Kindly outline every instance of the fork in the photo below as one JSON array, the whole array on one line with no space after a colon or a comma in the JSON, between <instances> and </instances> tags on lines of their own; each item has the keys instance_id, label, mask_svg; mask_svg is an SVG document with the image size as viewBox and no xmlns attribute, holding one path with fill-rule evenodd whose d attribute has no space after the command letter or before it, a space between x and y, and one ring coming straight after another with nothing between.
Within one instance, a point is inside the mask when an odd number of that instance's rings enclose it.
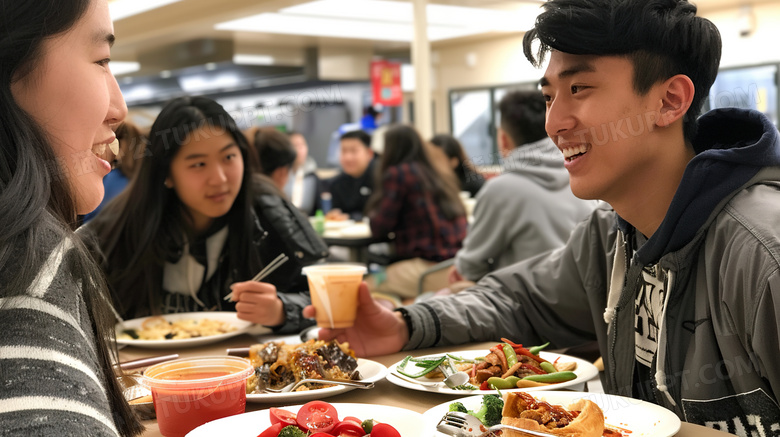
<instances>
[{"instance_id":1,"label":"fork","mask_svg":"<svg viewBox=\"0 0 780 437\"><path fill-rule=\"evenodd\" d=\"M488 437L494 435L495 432L501 430L512 430L520 433L526 435L541 437L548 437L554 435L548 433L523 429L507 425L499 424L486 428L478 418L468 414L457 412L447 412L437 425L437 431L456 437Z\"/></svg>"},{"instance_id":2,"label":"fork","mask_svg":"<svg viewBox=\"0 0 780 437\"><path fill-rule=\"evenodd\" d=\"M280 389L265 388L263 392L278 393L282 393L291 392L303 385L307 383L326 384L340 385L365 389L369 389L374 387L374 383L370 382L334 379L303 379L295 383L292 383Z\"/></svg>"}]
</instances>

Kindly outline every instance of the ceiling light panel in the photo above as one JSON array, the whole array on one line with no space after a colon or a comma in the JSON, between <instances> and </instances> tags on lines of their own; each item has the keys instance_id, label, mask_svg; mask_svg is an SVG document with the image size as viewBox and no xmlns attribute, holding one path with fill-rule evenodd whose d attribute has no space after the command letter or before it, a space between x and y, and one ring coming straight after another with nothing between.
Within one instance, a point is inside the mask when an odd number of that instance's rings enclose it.
<instances>
[{"instance_id":1,"label":"ceiling light panel","mask_svg":"<svg viewBox=\"0 0 780 437\"><path fill-rule=\"evenodd\" d=\"M287 8L283 8L279 12L285 14L354 19L377 21L392 21L412 24L414 19L412 3L383 0L318 0ZM502 27L506 27L506 22L513 21L529 14L535 15L541 12L539 5L528 4L514 11L432 4L428 4L427 9L427 17L429 25L460 26L484 28L492 26L492 22L498 21L502 23ZM522 23L529 20L519 19Z\"/></svg>"},{"instance_id":2,"label":"ceiling light panel","mask_svg":"<svg viewBox=\"0 0 780 437\"><path fill-rule=\"evenodd\" d=\"M113 21L116 21L151 10L156 9L163 6L181 1L182 0L116 0L109 3L110 14Z\"/></svg>"},{"instance_id":3,"label":"ceiling light panel","mask_svg":"<svg viewBox=\"0 0 780 437\"><path fill-rule=\"evenodd\" d=\"M218 24L215 28L222 30L275 33L327 37L409 42L413 39L413 12L411 3L382 0L319 0L283 9L276 13L267 13L248 17ZM436 41L495 31L506 32L518 32L530 29L536 16L540 11L538 5L521 6L512 11L442 5L427 5L428 36L431 41Z\"/></svg>"},{"instance_id":4,"label":"ceiling light panel","mask_svg":"<svg viewBox=\"0 0 780 437\"><path fill-rule=\"evenodd\" d=\"M109 64L110 69L114 76L117 76L130 73L135 72L140 70L140 63L136 62L111 61Z\"/></svg>"}]
</instances>

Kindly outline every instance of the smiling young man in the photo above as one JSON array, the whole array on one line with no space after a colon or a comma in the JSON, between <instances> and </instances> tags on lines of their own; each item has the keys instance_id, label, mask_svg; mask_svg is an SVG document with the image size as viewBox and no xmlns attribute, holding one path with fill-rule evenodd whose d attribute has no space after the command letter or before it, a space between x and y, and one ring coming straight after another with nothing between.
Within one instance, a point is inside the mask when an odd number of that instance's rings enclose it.
<instances>
[{"instance_id":1,"label":"smiling young man","mask_svg":"<svg viewBox=\"0 0 780 437\"><path fill-rule=\"evenodd\" d=\"M390 313L380 309L363 290L360 318L352 330L323 331L320 337L338 336L364 355L508 337L530 345L550 341L559 349L597 340L605 364L604 385L607 392L626 395L663 405L683 419L743 436L776 435L780 426L780 374L773 364L780 352L780 144L777 128L761 113L733 108L712 111L696 119L718 71L721 41L714 24L695 15L697 7L683 0L549 0L523 43L526 55L536 66L549 54L549 65L540 84L547 101L546 131L564 155L573 193L581 198L606 200L612 207L599 209L575 230L565 247L488 275L472 289L451 297L434 299Z\"/></svg>"}]
</instances>

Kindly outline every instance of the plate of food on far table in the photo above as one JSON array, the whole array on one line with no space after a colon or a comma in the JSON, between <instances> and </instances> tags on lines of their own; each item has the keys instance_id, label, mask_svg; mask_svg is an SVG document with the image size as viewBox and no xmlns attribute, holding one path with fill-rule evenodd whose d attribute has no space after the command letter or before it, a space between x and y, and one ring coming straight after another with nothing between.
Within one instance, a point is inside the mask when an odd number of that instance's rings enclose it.
<instances>
[{"instance_id":1,"label":"plate of food on far table","mask_svg":"<svg viewBox=\"0 0 780 437\"><path fill-rule=\"evenodd\" d=\"M454 351L442 354L419 356L410 355L390 367L387 379L392 383L409 389L453 395L473 393L495 393L496 388L503 391L546 391L566 388L580 389L584 383L598 375L598 369L590 362L571 356L543 351L548 345L526 347L505 339L503 343L498 343L488 350ZM445 376L444 372L450 374L456 372L466 372L469 380L460 386L450 387L444 383Z\"/></svg>"},{"instance_id":2,"label":"plate of food on far table","mask_svg":"<svg viewBox=\"0 0 780 437\"><path fill-rule=\"evenodd\" d=\"M248 332L254 325L250 322L238 319L236 312L193 312L153 316L128 320L116 325L117 344L137 347L161 349L192 347L216 343L235 336Z\"/></svg>"}]
</instances>

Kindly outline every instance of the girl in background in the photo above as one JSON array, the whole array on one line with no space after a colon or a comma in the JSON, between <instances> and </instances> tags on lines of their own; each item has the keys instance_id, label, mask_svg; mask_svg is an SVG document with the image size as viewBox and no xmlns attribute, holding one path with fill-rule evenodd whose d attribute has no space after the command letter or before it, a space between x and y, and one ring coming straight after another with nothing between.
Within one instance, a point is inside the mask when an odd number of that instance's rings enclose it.
<instances>
[{"instance_id":1,"label":"girl in background","mask_svg":"<svg viewBox=\"0 0 780 437\"><path fill-rule=\"evenodd\" d=\"M203 97L183 97L172 100L165 106L151 128L149 145L138 174L129 187L86 226L98 236L104 266L119 312L126 318L178 312L235 310L239 318L273 328L277 332L297 332L314 322L300 318L300 311L309 301L305 278L301 276L301 267L325 257L328 250L302 215L265 179L253 179L249 144L228 113L217 102ZM248 281L282 251L291 259L260 283ZM232 290L234 302L223 300Z\"/></svg>"},{"instance_id":2,"label":"girl in background","mask_svg":"<svg viewBox=\"0 0 780 437\"><path fill-rule=\"evenodd\" d=\"M117 83L109 69L110 48L115 36L106 0L40 0L0 3L0 179L0 363L0 434L13 435L135 436L143 430L123 398L112 369L114 321L100 270L76 233L77 215L91 212L103 197L102 179L110 170L110 163L97 157L116 136L112 129L124 119L127 110Z\"/></svg>"},{"instance_id":3,"label":"girl in background","mask_svg":"<svg viewBox=\"0 0 780 437\"><path fill-rule=\"evenodd\" d=\"M456 177L439 151L423 141L415 129L405 125L389 127L384 136L384 152L380 159L376 189L367 206L373 236L378 239L387 239L393 233L395 246L395 262L387 267L385 281L372 287L372 291L402 298L414 297L417 293L419 279L424 271L439 262L454 257L465 238L467 226L465 209L459 197ZM433 290L447 285L445 270L440 279Z\"/></svg>"},{"instance_id":4,"label":"girl in background","mask_svg":"<svg viewBox=\"0 0 780 437\"><path fill-rule=\"evenodd\" d=\"M475 167L472 162L468 160L461 144L454 136L447 134L440 134L435 136L431 139L431 143L441 149L447 157L450 165L458 178L460 190L469 192L473 198L485 182L484 178Z\"/></svg>"},{"instance_id":5,"label":"girl in background","mask_svg":"<svg viewBox=\"0 0 780 437\"><path fill-rule=\"evenodd\" d=\"M292 144L288 136L272 127L259 128L254 134L252 143L257 153L260 173L271 179L279 190L283 190L288 181L297 157L297 153Z\"/></svg>"}]
</instances>

